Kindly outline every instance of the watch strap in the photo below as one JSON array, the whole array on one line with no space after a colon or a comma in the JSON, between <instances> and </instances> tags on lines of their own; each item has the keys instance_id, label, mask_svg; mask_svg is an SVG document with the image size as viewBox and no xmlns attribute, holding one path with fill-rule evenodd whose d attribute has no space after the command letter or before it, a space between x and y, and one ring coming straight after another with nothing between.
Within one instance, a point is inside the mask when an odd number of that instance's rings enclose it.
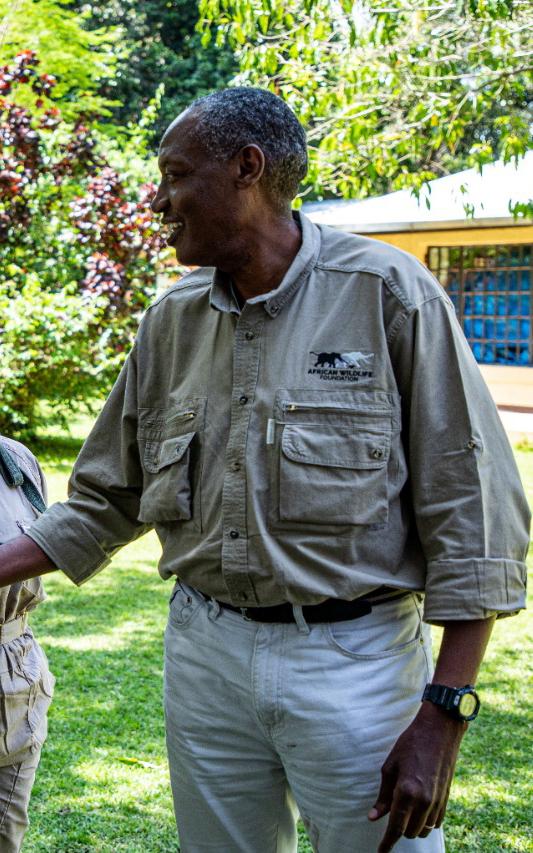
<instances>
[{"instance_id":1,"label":"watch strap","mask_svg":"<svg viewBox=\"0 0 533 853\"><path fill-rule=\"evenodd\" d=\"M435 684L427 684L424 691L423 700L427 700L448 710L452 709L454 706L454 699L457 692L456 689L445 685Z\"/></svg>"},{"instance_id":2,"label":"watch strap","mask_svg":"<svg viewBox=\"0 0 533 853\"><path fill-rule=\"evenodd\" d=\"M440 707L458 720L469 721L473 719L477 716L479 709L479 698L473 686L466 685L462 688L455 688L439 684L427 684L422 697L422 701L427 700ZM472 694L476 702L476 707L473 713L467 716L460 712L460 706L462 698L465 694Z\"/></svg>"}]
</instances>

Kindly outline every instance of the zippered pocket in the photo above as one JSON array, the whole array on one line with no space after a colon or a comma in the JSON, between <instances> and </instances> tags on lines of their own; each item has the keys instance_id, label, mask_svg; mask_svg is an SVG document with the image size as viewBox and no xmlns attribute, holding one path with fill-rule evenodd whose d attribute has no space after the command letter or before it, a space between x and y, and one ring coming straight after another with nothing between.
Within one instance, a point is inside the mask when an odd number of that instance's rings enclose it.
<instances>
[{"instance_id":1,"label":"zippered pocket","mask_svg":"<svg viewBox=\"0 0 533 853\"><path fill-rule=\"evenodd\" d=\"M373 418L382 416L385 417L390 416L390 409L370 409L352 406L338 405L327 405L317 402L296 402L284 400L281 403L282 410L287 414L298 413L332 414L344 416L345 415L353 417Z\"/></svg>"}]
</instances>

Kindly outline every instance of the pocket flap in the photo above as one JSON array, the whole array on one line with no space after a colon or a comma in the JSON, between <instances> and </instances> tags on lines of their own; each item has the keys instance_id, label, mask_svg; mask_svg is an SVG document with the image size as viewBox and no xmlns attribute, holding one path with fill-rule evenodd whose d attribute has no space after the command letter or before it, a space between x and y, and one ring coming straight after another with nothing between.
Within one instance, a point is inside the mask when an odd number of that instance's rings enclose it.
<instances>
[{"instance_id":1,"label":"pocket flap","mask_svg":"<svg viewBox=\"0 0 533 853\"><path fill-rule=\"evenodd\" d=\"M286 425L283 430L282 443L283 454L290 460L306 464L357 469L378 469L387 464L390 451L390 435L321 424L312 426L296 425Z\"/></svg>"},{"instance_id":2,"label":"pocket flap","mask_svg":"<svg viewBox=\"0 0 533 853\"><path fill-rule=\"evenodd\" d=\"M150 473L157 473L164 468L181 460L189 447L192 440L195 435L195 431L179 436L166 439L159 443L159 449L156 458L153 457L151 448L147 447L144 459L144 463L146 470Z\"/></svg>"}]
</instances>

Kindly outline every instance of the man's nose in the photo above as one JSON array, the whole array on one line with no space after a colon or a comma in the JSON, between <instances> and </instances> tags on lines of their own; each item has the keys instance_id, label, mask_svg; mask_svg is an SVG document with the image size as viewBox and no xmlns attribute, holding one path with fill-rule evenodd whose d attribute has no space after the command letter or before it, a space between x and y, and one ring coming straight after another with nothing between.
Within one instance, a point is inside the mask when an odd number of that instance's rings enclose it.
<instances>
[{"instance_id":1,"label":"man's nose","mask_svg":"<svg viewBox=\"0 0 533 853\"><path fill-rule=\"evenodd\" d=\"M165 195L161 190L161 186L159 186L157 191L155 195L150 204L152 212L156 214L159 214L164 212L168 205L168 200Z\"/></svg>"}]
</instances>

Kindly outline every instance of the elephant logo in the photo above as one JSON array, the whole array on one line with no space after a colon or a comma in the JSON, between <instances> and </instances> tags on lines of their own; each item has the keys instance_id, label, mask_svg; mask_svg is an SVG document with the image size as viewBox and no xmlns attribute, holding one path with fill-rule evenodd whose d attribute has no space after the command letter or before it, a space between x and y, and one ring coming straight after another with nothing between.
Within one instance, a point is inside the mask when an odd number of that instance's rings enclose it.
<instances>
[{"instance_id":1,"label":"elephant logo","mask_svg":"<svg viewBox=\"0 0 533 853\"><path fill-rule=\"evenodd\" d=\"M312 359L308 373L320 379L360 383L370 381L373 376L374 352L352 351L343 352L331 351L309 351Z\"/></svg>"},{"instance_id":2,"label":"elephant logo","mask_svg":"<svg viewBox=\"0 0 533 853\"><path fill-rule=\"evenodd\" d=\"M331 352L329 353L324 352L318 353L311 351L311 354L316 356L316 361L314 367L323 367L327 366L333 368L340 366L344 366L344 362L340 353ZM339 361L341 365L337 365Z\"/></svg>"}]
</instances>

